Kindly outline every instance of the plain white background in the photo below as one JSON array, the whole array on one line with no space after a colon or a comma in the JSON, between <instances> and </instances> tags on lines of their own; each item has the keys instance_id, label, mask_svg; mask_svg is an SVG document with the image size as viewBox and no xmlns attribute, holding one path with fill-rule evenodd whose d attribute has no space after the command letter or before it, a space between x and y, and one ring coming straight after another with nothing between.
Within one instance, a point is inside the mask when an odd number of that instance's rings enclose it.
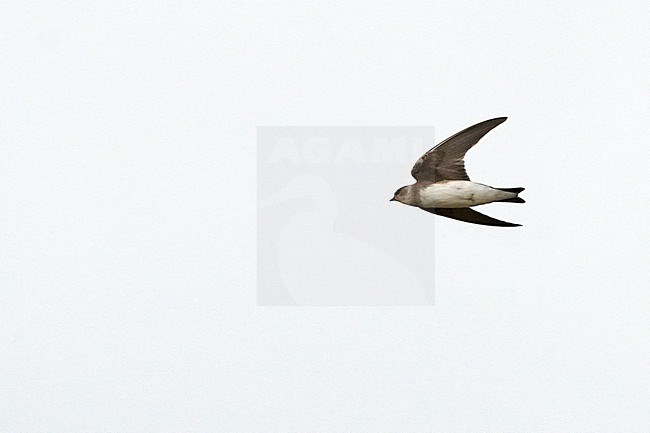
<instances>
[{"instance_id":1,"label":"plain white background","mask_svg":"<svg viewBox=\"0 0 650 433\"><path fill-rule=\"evenodd\" d=\"M646 2L548 2L537 5L499 2L270 2L6 2L0 11L0 432L462 432L649 432L650 370L648 167L649 15ZM491 215L525 224L506 232L436 219L436 308L265 308L255 306L255 134L257 125L434 125L440 139L483 119L506 115L509 119L468 155L467 166L474 179L497 186L526 186L526 205L494 205ZM430 221L405 206L392 208L419 225ZM407 169L397 186L409 182Z\"/></svg>"}]
</instances>

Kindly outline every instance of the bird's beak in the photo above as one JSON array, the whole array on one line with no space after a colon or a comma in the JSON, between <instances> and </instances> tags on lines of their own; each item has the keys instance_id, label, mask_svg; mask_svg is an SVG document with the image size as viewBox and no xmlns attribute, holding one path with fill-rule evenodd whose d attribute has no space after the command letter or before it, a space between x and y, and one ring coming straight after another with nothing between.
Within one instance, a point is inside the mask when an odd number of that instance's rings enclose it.
<instances>
[{"instance_id":1,"label":"bird's beak","mask_svg":"<svg viewBox=\"0 0 650 433\"><path fill-rule=\"evenodd\" d=\"M394 197L389 200L390 201L396 201L395 197Z\"/></svg>"}]
</instances>

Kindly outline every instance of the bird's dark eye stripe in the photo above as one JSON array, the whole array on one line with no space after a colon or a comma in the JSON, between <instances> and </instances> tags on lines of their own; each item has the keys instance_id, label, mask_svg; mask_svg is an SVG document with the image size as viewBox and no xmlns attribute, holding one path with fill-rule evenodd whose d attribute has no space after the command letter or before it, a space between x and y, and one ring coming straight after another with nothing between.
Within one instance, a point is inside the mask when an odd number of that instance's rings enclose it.
<instances>
[{"instance_id":1,"label":"bird's dark eye stripe","mask_svg":"<svg viewBox=\"0 0 650 433\"><path fill-rule=\"evenodd\" d=\"M400 192L404 187L402 187L398 189L394 194L394 195L398 195Z\"/></svg>"}]
</instances>

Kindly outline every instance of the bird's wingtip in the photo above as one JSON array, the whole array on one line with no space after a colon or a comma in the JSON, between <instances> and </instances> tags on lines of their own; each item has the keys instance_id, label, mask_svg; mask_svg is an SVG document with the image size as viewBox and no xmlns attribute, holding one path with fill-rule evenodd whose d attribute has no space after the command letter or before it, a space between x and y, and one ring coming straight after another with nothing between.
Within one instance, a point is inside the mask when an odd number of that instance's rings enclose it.
<instances>
[{"instance_id":1,"label":"bird's wingtip","mask_svg":"<svg viewBox=\"0 0 650 433\"><path fill-rule=\"evenodd\" d=\"M496 124L495 126L500 124L506 121L507 119L507 117L503 116L505 117L499 117L493 118L486 120L484 122L480 122L483 124L484 123Z\"/></svg>"}]
</instances>

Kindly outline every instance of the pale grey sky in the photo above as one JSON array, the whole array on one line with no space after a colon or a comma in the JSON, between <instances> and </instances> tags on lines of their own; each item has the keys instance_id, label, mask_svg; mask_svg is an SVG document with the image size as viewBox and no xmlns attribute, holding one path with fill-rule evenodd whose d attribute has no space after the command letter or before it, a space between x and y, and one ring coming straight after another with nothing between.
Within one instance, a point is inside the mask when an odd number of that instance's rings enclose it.
<instances>
[{"instance_id":1,"label":"pale grey sky","mask_svg":"<svg viewBox=\"0 0 650 433\"><path fill-rule=\"evenodd\" d=\"M6 1L0 7L0 335L3 351L0 361L0 431L64 432L419 432L649 432L650 346L649 202L649 14L646 2L563 2L534 4L495 2L303 2L34 2ZM516 229L494 229L435 219L435 307L256 307L256 128L261 125L432 125L439 140L477 122L502 115L510 118L469 151L466 164L472 179L498 187L525 186L526 205L497 204L481 209L492 216L525 225ZM387 201L395 189L410 182L410 162L393 180L376 173L389 218L428 228L432 215ZM385 227L388 220L375 212L367 223Z\"/></svg>"}]
</instances>

